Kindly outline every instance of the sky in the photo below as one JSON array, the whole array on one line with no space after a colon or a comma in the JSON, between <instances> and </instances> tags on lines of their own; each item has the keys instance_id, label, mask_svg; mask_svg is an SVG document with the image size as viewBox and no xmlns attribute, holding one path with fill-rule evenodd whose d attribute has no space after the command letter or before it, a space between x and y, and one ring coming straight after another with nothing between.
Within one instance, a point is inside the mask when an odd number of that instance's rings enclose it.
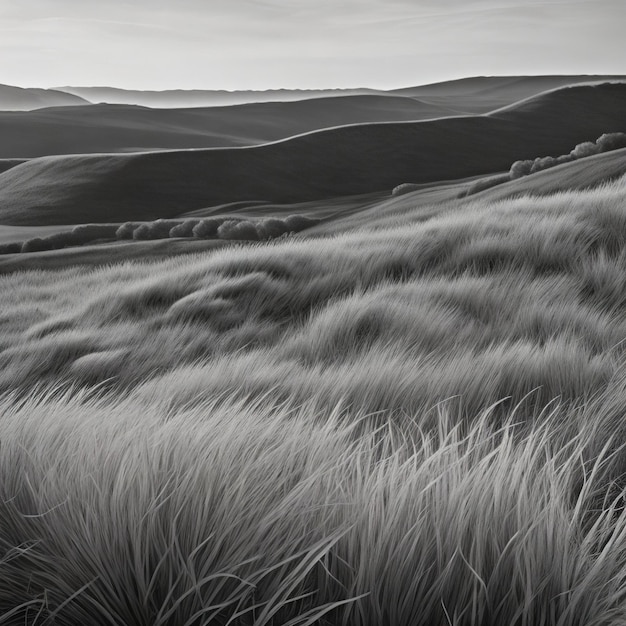
<instances>
[{"instance_id":1,"label":"sky","mask_svg":"<svg viewBox=\"0 0 626 626\"><path fill-rule=\"evenodd\" d=\"M358 87L393 88L477 75L560 74L626 74L626 0L368 0L0 0L0 83L29 87L104 85L140 89L241 89Z\"/></svg>"}]
</instances>

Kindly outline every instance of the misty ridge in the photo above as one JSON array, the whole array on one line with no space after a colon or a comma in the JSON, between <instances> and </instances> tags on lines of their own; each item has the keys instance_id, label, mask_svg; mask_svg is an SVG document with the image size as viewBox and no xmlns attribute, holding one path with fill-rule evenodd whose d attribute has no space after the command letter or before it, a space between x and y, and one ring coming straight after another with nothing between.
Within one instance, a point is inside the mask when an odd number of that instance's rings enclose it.
<instances>
[{"instance_id":1,"label":"misty ridge","mask_svg":"<svg viewBox=\"0 0 626 626\"><path fill-rule=\"evenodd\" d=\"M152 626L417 626L620 626L626 622L626 472L624 407L626 403L626 76L477 77L394 90L294 91L233 93L65 88L0 92L0 273L0 624Z\"/></svg>"}]
</instances>

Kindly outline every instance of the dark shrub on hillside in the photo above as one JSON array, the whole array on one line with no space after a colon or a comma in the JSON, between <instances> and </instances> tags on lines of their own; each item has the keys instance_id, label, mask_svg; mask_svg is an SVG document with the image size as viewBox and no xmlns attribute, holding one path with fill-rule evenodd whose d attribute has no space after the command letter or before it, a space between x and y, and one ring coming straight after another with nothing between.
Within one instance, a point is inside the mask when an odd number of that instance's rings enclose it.
<instances>
[{"instance_id":1,"label":"dark shrub on hillside","mask_svg":"<svg viewBox=\"0 0 626 626\"><path fill-rule=\"evenodd\" d=\"M257 232L260 239L271 239L279 237L288 231L288 228L283 220L275 218L267 218L257 223L256 226Z\"/></svg>"},{"instance_id":2,"label":"dark shrub on hillside","mask_svg":"<svg viewBox=\"0 0 626 626\"><path fill-rule=\"evenodd\" d=\"M127 222L118 227L115 233L116 238L120 240L128 239L132 239L133 237L134 230L142 224L138 222Z\"/></svg>"},{"instance_id":3,"label":"dark shrub on hillside","mask_svg":"<svg viewBox=\"0 0 626 626\"><path fill-rule=\"evenodd\" d=\"M617 133L606 133L602 135L594 142L589 141L578 144L569 154L559 156L555 158L549 156L543 157L539 157L533 160L522 160L514 162L511 167L509 173L510 179L513 180L537 172L582 158L588 157L597 154L626 147L626 134L619 132Z\"/></svg>"},{"instance_id":4,"label":"dark shrub on hillside","mask_svg":"<svg viewBox=\"0 0 626 626\"><path fill-rule=\"evenodd\" d=\"M583 158L594 155L599 153L599 147L593 142L588 141L578 144L569 154L575 159Z\"/></svg>"},{"instance_id":5,"label":"dark shrub on hillside","mask_svg":"<svg viewBox=\"0 0 626 626\"><path fill-rule=\"evenodd\" d=\"M251 241L258 240L259 236L257 230L256 225L252 222L244 220L244 221L227 220L217 229L217 234L220 239L229 240L246 240Z\"/></svg>"},{"instance_id":6,"label":"dark shrub on hillside","mask_svg":"<svg viewBox=\"0 0 626 626\"><path fill-rule=\"evenodd\" d=\"M203 239L206 238L213 238L217 236L218 229L224 221L223 219L213 218L202 220L192 228L192 233L194 237Z\"/></svg>"},{"instance_id":7,"label":"dark shrub on hillside","mask_svg":"<svg viewBox=\"0 0 626 626\"><path fill-rule=\"evenodd\" d=\"M179 223L171 229L169 233L169 237L173 238L182 237L187 237L185 238L193 237L193 230L195 226L199 224L200 220L198 219L189 219Z\"/></svg>"},{"instance_id":8,"label":"dark shrub on hillside","mask_svg":"<svg viewBox=\"0 0 626 626\"><path fill-rule=\"evenodd\" d=\"M571 162L575 160L570 153L566 155L562 155L556 158L555 161L555 165L558 165L557 166L562 164Z\"/></svg>"},{"instance_id":9,"label":"dark shrub on hillside","mask_svg":"<svg viewBox=\"0 0 626 626\"><path fill-rule=\"evenodd\" d=\"M319 223L321 220L298 215L289 215L284 221L287 228L288 232L298 232L315 225Z\"/></svg>"},{"instance_id":10,"label":"dark shrub on hillside","mask_svg":"<svg viewBox=\"0 0 626 626\"><path fill-rule=\"evenodd\" d=\"M549 169L556 165L556 159L551 156L546 156L544 157L540 157L535 159L532 164L530 174Z\"/></svg>"},{"instance_id":11,"label":"dark shrub on hillside","mask_svg":"<svg viewBox=\"0 0 626 626\"><path fill-rule=\"evenodd\" d=\"M155 221L142 224L135 229L133 233L133 239L138 240L154 240L168 238L171 229L179 224L179 222L175 220L166 220L160 219Z\"/></svg>"},{"instance_id":12,"label":"dark shrub on hillside","mask_svg":"<svg viewBox=\"0 0 626 626\"><path fill-rule=\"evenodd\" d=\"M600 152L605 152L619 149L626 148L626 133L616 132L618 133L606 133L600 136L596 141L598 147Z\"/></svg>"},{"instance_id":13,"label":"dark shrub on hillside","mask_svg":"<svg viewBox=\"0 0 626 626\"><path fill-rule=\"evenodd\" d=\"M150 228L148 224L144 223L135 228L131 237L135 240L148 240L153 238L150 235Z\"/></svg>"},{"instance_id":14,"label":"dark shrub on hillside","mask_svg":"<svg viewBox=\"0 0 626 626\"><path fill-rule=\"evenodd\" d=\"M73 245L77 245L76 241L71 231L67 231L60 233L56 233L43 238L44 243L49 247L46 249L61 249Z\"/></svg>"},{"instance_id":15,"label":"dark shrub on hillside","mask_svg":"<svg viewBox=\"0 0 626 626\"><path fill-rule=\"evenodd\" d=\"M8 243L4 244L0 244L0 255L5 254L12 254L21 252L22 248L22 243Z\"/></svg>"},{"instance_id":16,"label":"dark shrub on hillside","mask_svg":"<svg viewBox=\"0 0 626 626\"><path fill-rule=\"evenodd\" d=\"M531 169L533 165L533 160L518 160L512 164L509 173L510 179L513 180L529 175L531 173Z\"/></svg>"},{"instance_id":17,"label":"dark shrub on hillside","mask_svg":"<svg viewBox=\"0 0 626 626\"><path fill-rule=\"evenodd\" d=\"M23 242L21 249L21 253L35 252L44 251L52 249L49 241L47 241L41 238L34 238Z\"/></svg>"}]
</instances>

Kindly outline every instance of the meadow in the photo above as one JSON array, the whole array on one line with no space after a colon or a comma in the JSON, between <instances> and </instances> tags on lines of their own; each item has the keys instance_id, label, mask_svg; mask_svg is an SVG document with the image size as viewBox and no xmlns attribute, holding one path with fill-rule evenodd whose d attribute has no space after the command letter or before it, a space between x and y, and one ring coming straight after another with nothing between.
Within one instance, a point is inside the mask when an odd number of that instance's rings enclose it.
<instances>
[{"instance_id":1,"label":"meadow","mask_svg":"<svg viewBox=\"0 0 626 626\"><path fill-rule=\"evenodd\" d=\"M493 200L481 194L420 207L404 195L402 209L355 222L351 228L296 234L269 241L237 242L206 252L162 259L11 272L0 276L0 449L0 624L214 625L501 625L616 626L626 622L626 461L624 442L626 303L626 177L593 188ZM559 167L536 176L559 176Z\"/></svg>"}]
</instances>

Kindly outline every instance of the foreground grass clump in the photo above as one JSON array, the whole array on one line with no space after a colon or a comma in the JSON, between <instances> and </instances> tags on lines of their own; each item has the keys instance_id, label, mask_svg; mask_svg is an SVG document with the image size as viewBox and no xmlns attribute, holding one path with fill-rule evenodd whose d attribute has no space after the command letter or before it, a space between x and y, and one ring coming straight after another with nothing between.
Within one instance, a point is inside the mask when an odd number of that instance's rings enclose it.
<instances>
[{"instance_id":1,"label":"foreground grass clump","mask_svg":"<svg viewBox=\"0 0 626 626\"><path fill-rule=\"evenodd\" d=\"M606 434L616 426L610 404L599 399L593 408L564 413L556 405L543 413L540 423L524 425L524 414L511 413L504 426L495 426L490 410L463 426L441 406L436 428L422 429L416 414L412 426L373 428L370 417L339 410L327 415L312 403L298 408L277 407L270 396L248 405L228 397L173 412L161 403L151 404L136 398L91 397L58 393L21 402L5 396L0 405L3 439L0 539L5 547L0 564L0 607L6 623L51 624L342 624L411 626L421 624L620 624L626 617L626 596L623 539L626 529L622 498L623 453Z\"/></svg>"},{"instance_id":2,"label":"foreground grass clump","mask_svg":"<svg viewBox=\"0 0 626 626\"><path fill-rule=\"evenodd\" d=\"M209 254L163 261L0 276L0 314L0 427L2 434L0 514L0 622L25 624L326 624L619 626L626 620L626 537L624 441L626 302L626 182L622 180L595 190L487 204L466 201L424 209L410 208L347 234L240 244ZM277 234L280 226L268 219L263 227Z\"/></svg>"}]
</instances>

